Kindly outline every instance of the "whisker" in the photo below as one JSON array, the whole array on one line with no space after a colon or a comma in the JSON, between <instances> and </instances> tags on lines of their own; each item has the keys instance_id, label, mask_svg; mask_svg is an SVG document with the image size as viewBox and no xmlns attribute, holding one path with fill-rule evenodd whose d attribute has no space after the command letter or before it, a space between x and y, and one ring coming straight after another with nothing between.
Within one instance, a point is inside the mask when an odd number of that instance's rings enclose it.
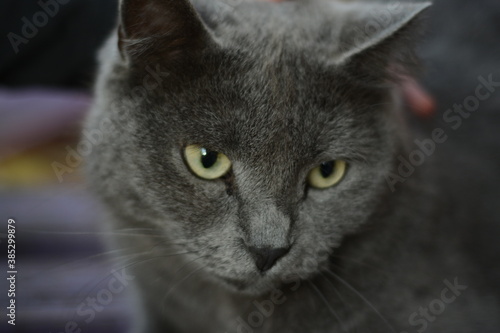
<instances>
[{"instance_id":1,"label":"whisker","mask_svg":"<svg viewBox=\"0 0 500 333\"><path fill-rule=\"evenodd\" d=\"M192 260L188 261L183 264L175 271L173 275L175 275L179 272L185 267L201 258L205 257L207 256L199 256Z\"/></svg>"},{"instance_id":2,"label":"whisker","mask_svg":"<svg viewBox=\"0 0 500 333\"><path fill-rule=\"evenodd\" d=\"M147 258L129 263L120 267L116 267L112 268L112 272L106 275L96 283L93 283L94 287L88 292L86 296L95 290L99 285L112 276L114 272L122 270L141 264L155 260L160 259L191 253L192 252L181 252L177 253L173 253ZM130 257L139 257L150 252L146 251L144 252L130 255ZM75 294L81 294L85 288L90 284L88 283Z\"/></svg>"},{"instance_id":3,"label":"whisker","mask_svg":"<svg viewBox=\"0 0 500 333\"><path fill-rule=\"evenodd\" d=\"M186 281L196 273L205 268L208 265L204 265L197 268L187 275L181 280L172 286L166 294L163 299L162 304L163 302L163 307L165 307L165 303L168 298L170 295L174 290L176 288ZM203 257L199 257L195 260L202 258Z\"/></svg>"},{"instance_id":4,"label":"whisker","mask_svg":"<svg viewBox=\"0 0 500 333\"><path fill-rule=\"evenodd\" d=\"M56 272L72 265L76 265L83 262L95 259L102 257L109 256L115 253L117 253L125 251L125 249L115 249L117 250L112 250L95 254L68 262L38 271L31 276L25 276L26 279L37 278L38 278L40 273L43 273ZM122 256L117 257L120 258L124 256Z\"/></svg>"},{"instance_id":5,"label":"whisker","mask_svg":"<svg viewBox=\"0 0 500 333\"><path fill-rule=\"evenodd\" d=\"M396 333L396 331L394 328L382 314L377 310L373 304L369 301L356 289L350 284L339 276L330 270L326 272L329 274L340 282L350 290L368 305L380 318L391 330L392 332Z\"/></svg>"},{"instance_id":6,"label":"whisker","mask_svg":"<svg viewBox=\"0 0 500 333\"><path fill-rule=\"evenodd\" d=\"M104 282L111 277L114 273L131 267L137 265L154 260L170 257L178 255L182 255L190 252L182 252L180 253L174 253L148 258L130 263L120 267L113 269L111 273L107 274L101 279L95 283L91 282L88 283L73 294L76 300L81 300L85 299L88 297ZM146 254L150 251L146 251L139 254L134 254L130 256L137 256L135 257ZM83 291L91 284L95 285L91 289L86 292ZM76 317L76 313L72 315ZM67 301L70 302L70 300Z\"/></svg>"},{"instance_id":7,"label":"whisker","mask_svg":"<svg viewBox=\"0 0 500 333\"><path fill-rule=\"evenodd\" d=\"M85 284L66 299L67 308L69 309L73 307L72 301L77 302L81 300L85 299L85 295L87 296L113 274L113 272L118 271L119 267L115 268L112 268L110 274L106 274L102 279L96 282L100 277L96 277L86 282ZM144 252L125 255L119 257L124 263L130 259L135 259L135 258L148 253L150 251L144 251ZM94 287L88 288L93 285ZM89 290L86 293L85 290Z\"/></svg>"},{"instance_id":8,"label":"whisker","mask_svg":"<svg viewBox=\"0 0 500 333\"><path fill-rule=\"evenodd\" d=\"M334 291L338 298L342 303L346 305L348 304L343 298L340 292L337 288L330 280L329 278L322 273L320 273L322 277L326 280L329 286L332 287L333 291Z\"/></svg>"},{"instance_id":9,"label":"whisker","mask_svg":"<svg viewBox=\"0 0 500 333\"><path fill-rule=\"evenodd\" d=\"M134 247L130 247L115 249L95 254L68 262L49 268L47 268L41 271L38 271L31 276L25 276L26 279L34 278L35 274L38 278L40 273L56 272L65 268L82 263L93 260L103 257L109 257L110 262L119 261L126 258L128 259L140 256L154 251L156 247L166 244L171 245L184 245L190 242L181 242L171 243L167 240L163 240L165 241L160 242L153 246L148 250L142 252L136 253L128 253L118 256L113 254L125 252L134 249Z\"/></svg>"},{"instance_id":10,"label":"whisker","mask_svg":"<svg viewBox=\"0 0 500 333\"><path fill-rule=\"evenodd\" d=\"M148 233L144 233L132 232L121 232L111 231L107 232L101 231L49 231L29 229L24 229L24 228L20 230L24 233L27 233L45 235L53 235L76 236L122 236L139 237L143 236L154 237L166 237L163 235L156 235ZM145 228L140 230L146 230Z\"/></svg>"},{"instance_id":11,"label":"whisker","mask_svg":"<svg viewBox=\"0 0 500 333\"><path fill-rule=\"evenodd\" d=\"M313 288L316 293L327 307L330 312L335 318L338 322L342 330L342 331L347 332L345 328L343 323L337 313L331 306L327 299L326 299L322 293L312 281L308 281L308 284Z\"/></svg>"},{"instance_id":12,"label":"whisker","mask_svg":"<svg viewBox=\"0 0 500 333\"><path fill-rule=\"evenodd\" d=\"M167 258L179 255L183 255L187 254L194 253L193 251L186 251L184 252L174 253L163 255L161 255L149 258L136 262L129 264L118 269L125 269L134 266L138 264L142 264L142 263L158 259Z\"/></svg>"}]
</instances>

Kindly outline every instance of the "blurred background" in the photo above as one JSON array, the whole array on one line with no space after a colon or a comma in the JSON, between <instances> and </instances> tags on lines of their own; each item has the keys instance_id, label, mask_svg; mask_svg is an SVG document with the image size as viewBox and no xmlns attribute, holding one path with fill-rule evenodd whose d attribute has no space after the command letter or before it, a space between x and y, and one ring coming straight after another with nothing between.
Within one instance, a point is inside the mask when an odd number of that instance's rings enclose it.
<instances>
[{"instance_id":1,"label":"blurred background","mask_svg":"<svg viewBox=\"0 0 500 333\"><path fill-rule=\"evenodd\" d=\"M73 154L78 148L80 126L92 101L92 83L96 73L96 51L115 25L117 0L1 0L0 5L0 244L0 271L7 273L6 245L7 220L12 217L16 222L17 314L15 327L6 324L7 281L0 278L0 332L97 332L123 332L128 325L130 310L124 300L129 290L109 293L109 283L114 277L111 265L99 240L99 229L103 210L87 191L81 171L82 160ZM425 70L418 84L433 98L425 97L427 104L409 108L407 116L416 132L425 137L436 127L446 127L443 116L446 111L475 93L480 77L487 78L491 75L496 82L500 82L500 2L496 0L437 0L428 14L428 27L419 51ZM439 153L431 158L441 159L449 177L442 179L458 188L449 198L478 208L470 231L481 244L471 242L471 246L485 265L498 265L500 255L495 249L499 234L480 226L483 221L499 223L500 149L500 87L496 89L457 129L446 131L451 140L438 147ZM460 184L460 179L478 180ZM499 283L498 276L491 276L492 281ZM91 302L99 297L97 304Z\"/></svg>"},{"instance_id":2,"label":"blurred background","mask_svg":"<svg viewBox=\"0 0 500 333\"><path fill-rule=\"evenodd\" d=\"M81 124L92 100L91 95L92 85L96 70L96 51L116 24L117 0L1 0L0 5L0 238L1 245L0 276L0 332L121 332L128 326L128 303L122 300L128 293L117 284L116 292L110 293L109 282L114 278L111 265L99 240L100 207L86 191L80 168L83 161L70 155L78 148ZM7 268L7 221L10 217L16 220L16 326L7 325L6 308L8 304L6 276ZM58 172L57 165L66 166Z\"/></svg>"}]
</instances>

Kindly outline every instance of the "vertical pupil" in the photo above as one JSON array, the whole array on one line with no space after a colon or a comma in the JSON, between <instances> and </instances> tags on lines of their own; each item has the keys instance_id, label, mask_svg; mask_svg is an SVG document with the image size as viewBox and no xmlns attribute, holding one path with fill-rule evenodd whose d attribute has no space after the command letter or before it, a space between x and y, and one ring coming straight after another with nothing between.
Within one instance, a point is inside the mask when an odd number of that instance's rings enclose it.
<instances>
[{"instance_id":1,"label":"vertical pupil","mask_svg":"<svg viewBox=\"0 0 500 333\"><path fill-rule=\"evenodd\" d=\"M320 170L321 174L324 178L327 178L332 175L335 165L335 161L329 161L331 162L326 162L321 164L320 166Z\"/></svg>"},{"instance_id":2,"label":"vertical pupil","mask_svg":"<svg viewBox=\"0 0 500 333\"><path fill-rule=\"evenodd\" d=\"M201 151L201 162L204 168L208 168L207 169L213 166L216 162L218 158L218 153L214 151L210 151L204 148L202 148Z\"/></svg>"}]
</instances>

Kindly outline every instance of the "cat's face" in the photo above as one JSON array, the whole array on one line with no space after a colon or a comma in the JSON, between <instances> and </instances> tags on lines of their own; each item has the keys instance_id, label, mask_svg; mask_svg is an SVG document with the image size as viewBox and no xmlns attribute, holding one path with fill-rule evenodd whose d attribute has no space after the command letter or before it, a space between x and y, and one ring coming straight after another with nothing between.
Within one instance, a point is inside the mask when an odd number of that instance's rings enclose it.
<instances>
[{"instance_id":1,"label":"cat's face","mask_svg":"<svg viewBox=\"0 0 500 333\"><path fill-rule=\"evenodd\" d=\"M96 185L111 200L114 209L163 235L165 243L178 241L177 249L191 253L186 255L210 277L239 291L261 293L291 279L306 278L327 268L329 257L340 244L344 236L357 230L368 221L386 192L385 178L391 170L396 141L393 99L388 89L366 85L345 67L327 62L324 53L315 57L315 49L287 45L269 28L253 41L243 37L253 34L248 31L236 33L225 41L190 49L184 58L177 55L184 50L164 51L165 59L156 55L143 60L113 61L114 72L101 80L108 90L103 102L111 109L94 118L110 118L118 127L106 136L109 141L101 145L90 164L103 163L102 156L113 156L113 167L94 166ZM162 84L138 96L130 92L151 74L152 67L163 72ZM211 35L223 34L227 27L212 27ZM184 16L183 10L191 12L192 8L180 1L182 9L176 14ZM168 52L177 58L174 66L168 59ZM201 38L195 31L190 40ZM318 40L318 51L325 48ZM328 183L335 171L335 181ZM130 207L141 207L142 212Z\"/></svg>"}]
</instances>

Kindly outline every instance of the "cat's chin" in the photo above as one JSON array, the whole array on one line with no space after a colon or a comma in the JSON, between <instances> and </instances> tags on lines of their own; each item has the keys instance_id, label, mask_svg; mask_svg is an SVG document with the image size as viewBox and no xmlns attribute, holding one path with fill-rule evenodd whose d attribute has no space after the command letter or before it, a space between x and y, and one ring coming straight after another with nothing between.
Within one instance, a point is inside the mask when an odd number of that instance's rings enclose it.
<instances>
[{"instance_id":1,"label":"cat's chin","mask_svg":"<svg viewBox=\"0 0 500 333\"><path fill-rule=\"evenodd\" d=\"M228 291L237 293L249 296L261 296L281 287L285 283L278 279L274 279L264 276L259 277L255 279L249 280L243 280L218 276L216 278L219 283L225 287Z\"/></svg>"}]
</instances>

